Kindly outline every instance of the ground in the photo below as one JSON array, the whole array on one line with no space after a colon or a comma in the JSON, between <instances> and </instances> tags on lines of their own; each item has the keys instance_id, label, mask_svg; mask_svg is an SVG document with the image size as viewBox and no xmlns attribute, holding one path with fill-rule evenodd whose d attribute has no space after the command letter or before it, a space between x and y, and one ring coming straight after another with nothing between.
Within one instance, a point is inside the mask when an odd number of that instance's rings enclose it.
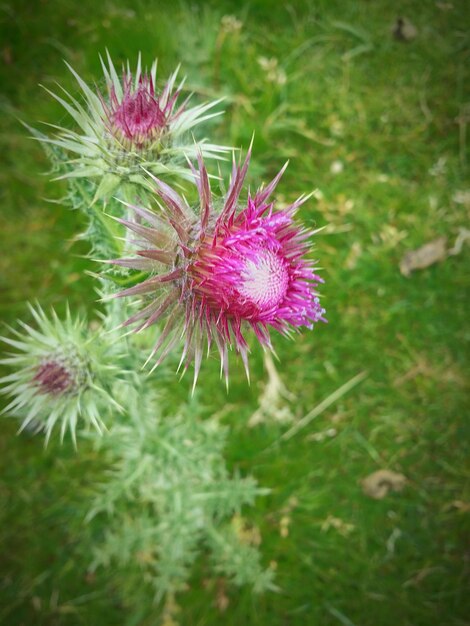
<instances>
[{"instance_id":1,"label":"ground","mask_svg":"<svg viewBox=\"0 0 470 626\"><path fill-rule=\"evenodd\" d=\"M278 592L254 597L249 589L237 590L206 582L202 563L186 592L177 597L181 625L431 626L468 624L468 598L465 593L468 559L464 544L470 509L466 463L466 365L468 274L468 245L454 245L468 223L470 199L466 130L469 119L467 3L463 2L271 2L267 0L177 3L37 1L7 0L2 4L1 93L1 318L13 325L17 316L27 317L25 301L37 300L44 305L96 308L92 261L83 258L87 245L70 241L84 226L80 215L46 199L59 200L64 187L49 180L46 157L18 121L69 123L64 113L38 85L75 87L61 59L69 61L91 84L100 77L98 54L108 48L115 60L134 59L140 50L146 63L159 56L162 76L180 63L195 97L225 96L225 118L208 129L215 141L246 147L255 131L251 185L268 180L290 158L278 195L281 204L316 189L300 216L318 229L315 251L325 282L322 292L329 322L290 341L276 338L278 384L264 402L272 412L256 427L249 424L262 399L267 379L261 351L253 345L252 383L248 389L241 366L233 362L230 392L219 382L216 359L204 364L197 397L207 416L214 414L231 429L226 457L231 468L253 475L272 492L243 514L260 529L263 561L275 567ZM17 423L4 417L0 438L0 547L0 624L141 626L157 623L160 610L143 607L141 613L119 605L117 584L106 571L87 576L88 556L82 552L74 513L102 468L91 450L54 443L45 451L40 437L16 436ZM406 275L399 268L404 255L440 237L447 237L440 261ZM388 470L405 482L379 499L367 494L362 481L377 470ZM291 437L280 438L292 426L276 419L290 414L295 421L318 413ZM178 385L178 402L190 392L189 378ZM363 372L357 383L341 394L342 386ZM281 382L288 397L275 397Z\"/></svg>"}]
</instances>

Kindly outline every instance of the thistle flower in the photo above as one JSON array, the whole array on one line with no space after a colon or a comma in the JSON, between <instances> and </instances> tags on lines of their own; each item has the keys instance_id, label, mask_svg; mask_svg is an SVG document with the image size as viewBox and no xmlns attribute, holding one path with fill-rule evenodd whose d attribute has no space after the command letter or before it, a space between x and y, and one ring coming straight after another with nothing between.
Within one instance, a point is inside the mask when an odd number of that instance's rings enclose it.
<instances>
[{"instance_id":1,"label":"thistle flower","mask_svg":"<svg viewBox=\"0 0 470 626\"><path fill-rule=\"evenodd\" d=\"M23 419L20 431L31 425L36 431L45 430L47 443L55 426L60 424L61 441L68 428L76 444L76 429L79 421L92 426L101 433L105 427L100 414L111 406L121 409L107 391L107 381L113 379L114 366L103 364L103 348L95 336L87 336L85 321L78 319L74 320L68 310L64 321L59 320L54 310L49 320L41 308L29 307L37 325L36 329L20 321L23 332L12 330L16 338L1 337L0 340L18 350L0 361L15 368L15 372L0 379L1 392L14 397L3 411Z\"/></svg>"},{"instance_id":2,"label":"thistle flower","mask_svg":"<svg viewBox=\"0 0 470 626\"><path fill-rule=\"evenodd\" d=\"M201 141L195 145L189 131L201 123L222 113L209 111L220 102L220 99L189 108L189 97L179 103L184 80L176 87L178 68L170 77L161 91L156 88L157 60L148 72L142 70L140 54L135 74L130 71L129 62L120 79L107 51L108 66L101 60L106 87L103 93L93 91L76 72L73 68L67 65L79 84L85 101L84 106L63 89L67 100L46 89L66 110L79 126L79 132L55 126L58 132L52 139L33 131L35 136L42 141L53 145L74 156L68 163L67 172L58 178L83 177L96 179L99 186L94 200L109 195L125 180L145 186L146 179L142 175L142 166L158 175L176 175L188 177L188 169L185 165L185 157L194 158L198 149L207 157L218 158L227 151L225 147Z\"/></svg>"},{"instance_id":3,"label":"thistle flower","mask_svg":"<svg viewBox=\"0 0 470 626\"><path fill-rule=\"evenodd\" d=\"M165 319L164 326L148 360L157 354L156 367L183 336L184 346L180 364L186 370L193 359L195 368L194 385L199 372L204 347L216 343L221 359L221 368L228 383L228 349L232 348L241 355L248 376L248 346L244 332L251 327L260 343L271 349L270 329L286 335L303 327L312 328L317 321L326 321L315 286L323 281L314 271L313 263L305 257L310 247L309 238L314 233L294 223L294 214L308 197L302 197L286 208L276 211L270 198L286 166L281 171L267 187L260 189L243 204L239 199L250 158L250 152L241 168L234 163L230 185L219 212L215 210L208 175L202 160L199 156L199 173L193 168L200 199L200 213L198 218L186 202L164 182L154 177L163 212L159 215L140 207L132 207L138 221L117 220L139 236L137 258L116 259L110 262L121 266L153 272L145 281L114 295L118 297L145 294L149 301L144 308L126 321L125 326L139 321L138 331ZM140 223L143 218L149 226Z\"/></svg>"}]
</instances>

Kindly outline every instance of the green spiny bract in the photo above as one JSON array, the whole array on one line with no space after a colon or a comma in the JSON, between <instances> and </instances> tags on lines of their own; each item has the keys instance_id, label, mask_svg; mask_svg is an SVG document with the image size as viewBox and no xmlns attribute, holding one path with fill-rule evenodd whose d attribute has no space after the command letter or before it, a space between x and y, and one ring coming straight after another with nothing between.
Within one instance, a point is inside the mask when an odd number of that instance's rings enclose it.
<instances>
[{"instance_id":1,"label":"green spiny bract","mask_svg":"<svg viewBox=\"0 0 470 626\"><path fill-rule=\"evenodd\" d=\"M120 79L108 52L108 66L101 60L106 87L104 94L91 89L72 67L68 66L77 81L82 92L83 104L64 89L65 98L46 89L64 108L79 128L75 130L53 125L57 133L51 137L33 130L33 135L43 143L59 148L68 158L62 160L60 178L92 179L96 186L93 200L110 197L123 185L136 185L142 192L148 185L143 169L147 170L158 176L192 179L185 159L192 159L200 152L208 158L221 158L230 148L209 143L204 139L195 142L192 133L195 127L221 113L211 111L221 100L188 107L189 97L181 103L177 103L185 80L176 86L178 70L173 73L160 91L156 89L157 61L153 63L149 72L142 70L140 55L135 73L130 72L129 62Z\"/></svg>"}]
</instances>

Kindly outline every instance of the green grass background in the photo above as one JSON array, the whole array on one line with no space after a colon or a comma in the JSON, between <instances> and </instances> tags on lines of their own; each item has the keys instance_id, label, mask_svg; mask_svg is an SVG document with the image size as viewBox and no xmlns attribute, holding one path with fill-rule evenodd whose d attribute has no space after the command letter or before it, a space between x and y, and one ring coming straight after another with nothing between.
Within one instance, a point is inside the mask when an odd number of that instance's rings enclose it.
<instances>
[{"instance_id":1,"label":"green grass background","mask_svg":"<svg viewBox=\"0 0 470 626\"><path fill-rule=\"evenodd\" d=\"M254 349L252 385L248 388L241 368L233 363L230 393L218 382L216 359L204 363L198 397L206 416L219 412L220 420L231 427L227 457L230 467L253 475L273 492L244 514L261 528L263 562L275 562L280 592L254 597L248 589L227 589L229 605L223 613L215 606L216 587L206 583L204 562L179 600L181 625L462 626L468 623L468 489L465 347L468 340L468 249L405 279L398 266L404 253L444 234L451 248L461 227L468 225L468 208L457 193L469 189L465 130L469 117L468 69L470 12L464 1L303 1L191 2L5 0L0 6L2 37L0 47L1 105L0 273L1 317L9 323L26 314L26 299L61 308L67 298L73 307L94 309L95 283L84 271L97 268L82 257L87 245L70 241L83 227L81 216L45 198L59 199L65 188L49 181L45 156L15 119L69 123L65 114L37 84L76 89L61 59L66 59L90 82L100 77L98 54L107 47L117 62L141 53L147 64L158 55L163 76L179 63L197 97L226 96L224 120L208 129L215 141L245 147L256 130L250 183L269 180L288 158L291 163L278 191L286 202L316 187L321 191L300 212L307 224L327 227L316 239L316 251L326 283L323 291L329 322L291 342L276 337L279 373L292 396L291 411L299 419L359 372L367 371L367 378L293 437L266 450L287 428L272 422L248 429L247 420L257 408L265 377L261 352ZM0 432L0 623L7 625L158 625L160 610L120 604L119 582L110 571L88 577L89 554L82 548L78 512L100 472L100 460L84 444L76 455L71 446L53 444L44 452L41 437L16 436L17 423L4 417ZM405 490L375 501L364 494L359 481L382 467L405 474L408 480ZM390 32L398 15L407 17L419 33L408 43L395 40ZM284 86L271 82L258 58L275 58L288 79ZM243 24L240 33L219 34L223 15L235 15ZM175 406L189 395L189 379L175 386ZM338 434L317 442L311 437L332 427ZM325 520L334 517L345 524L326 529ZM344 166L339 174L330 169L336 160Z\"/></svg>"}]
</instances>

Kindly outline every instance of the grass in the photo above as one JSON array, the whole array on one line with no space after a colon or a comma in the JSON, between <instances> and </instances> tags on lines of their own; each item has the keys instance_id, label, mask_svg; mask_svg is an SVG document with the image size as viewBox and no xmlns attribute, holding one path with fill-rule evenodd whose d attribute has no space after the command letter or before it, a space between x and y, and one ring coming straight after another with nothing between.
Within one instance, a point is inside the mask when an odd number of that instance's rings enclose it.
<instances>
[{"instance_id":1,"label":"grass","mask_svg":"<svg viewBox=\"0 0 470 626\"><path fill-rule=\"evenodd\" d=\"M291 342L277 338L278 371L293 400L283 402L299 420L360 372L368 372L363 380L288 439L281 436L290 428L271 419L251 429L247 423L258 405L265 380L261 353L254 351L252 386L247 388L241 366L234 364L229 394L218 381L215 360L204 365L198 394L208 416L216 412L231 428L227 456L230 466L253 475L273 492L245 514L260 527L264 562L275 562L280 592L254 598L249 589L227 589L229 607L221 613L215 603L217 587L205 580L204 562L179 600L182 625L438 626L468 624L469 605L464 586L469 567L464 542L469 525L466 396L468 249L405 279L398 267L404 253L444 234L451 248L469 212L456 193L468 189L467 145L456 120L468 118L468 36L463 28L470 15L465 2L364 2L193 2L187 5L132 2L31 3L6 0L2 5L1 190L1 315L8 323L25 314L25 299L61 307L66 298L76 308L88 301L93 308L94 282L84 271L93 268L83 243L71 245L70 240L84 226L79 215L42 199L61 196L60 186L41 174L47 167L46 159L15 119L55 121L64 114L36 84L73 86L62 57L89 79L100 76L97 54L107 47L116 59L134 58L140 50L147 63L158 55L162 73L167 73L180 61L196 94L227 96L224 121L210 130L216 141L246 147L256 129L251 182L269 179L288 158L292 161L279 188L281 202L318 187L301 215L309 224L326 227L315 241L325 280L324 297L330 323ZM0 624L136 626L158 623L159 610L143 606L141 613L121 605L112 571L86 575L89 556L81 551L80 503L100 471L100 460L85 448L76 455L69 444L43 450L41 438L15 437L16 424L4 418L0 438L1 479L0 486ZM376 501L363 493L360 480L383 467L403 474L409 479L404 490ZM407 43L393 39L390 28L401 14L418 28L417 38ZM240 32L221 34L221 16L234 15L244 23ZM277 59L272 82L260 57ZM189 392L189 379L177 387L180 398Z\"/></svg>"}]
</instances>

